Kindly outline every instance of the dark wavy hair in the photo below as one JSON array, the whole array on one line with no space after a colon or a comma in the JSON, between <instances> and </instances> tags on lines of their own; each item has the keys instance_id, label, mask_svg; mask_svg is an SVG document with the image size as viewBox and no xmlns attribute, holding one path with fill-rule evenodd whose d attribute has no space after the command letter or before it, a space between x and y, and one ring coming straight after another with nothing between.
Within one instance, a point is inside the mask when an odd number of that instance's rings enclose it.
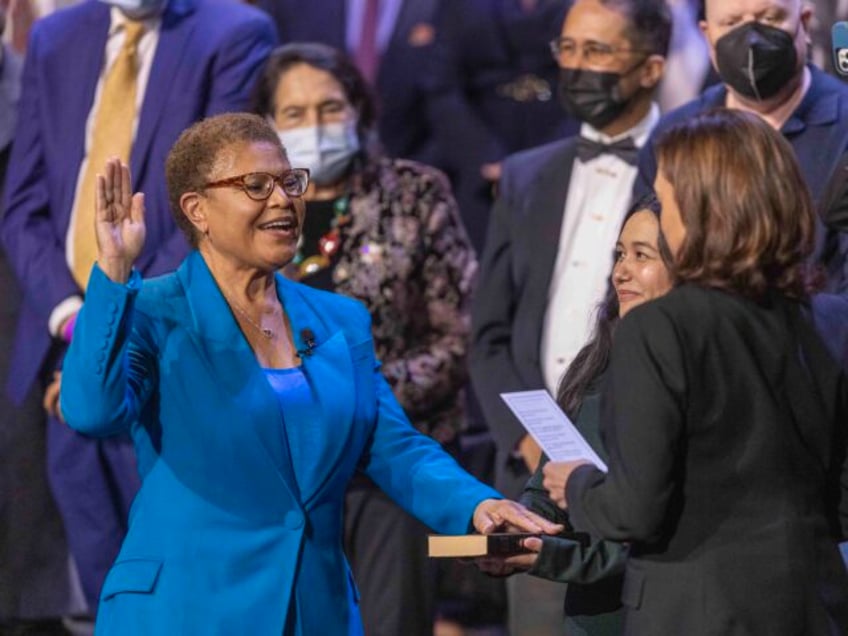
<instances>
[{"instance_id":1,"label":"dark wavy hair","mask_svg":"<svg viewBox=\"0 0 848 636\"><path fill-rule=\"evenodd\" d=\"M314 42L295 42L278 47L271 53L263 69L252 96L252 111L260 115L272 117L276 109L274 101L277 87L283 75L295 65L305 64L328 73L340 84L348 101L356 112L358 117L357 130L361 150L359 160L363 165L379 157L380 151L376 130L377 114L376 99L368 83L350 58L344 53L330 46Z\"/></svg>"},{"instance_id":2,"label":"dark wavy hair","mask_svg":"<svg viewBox=\"0 0 848 636\"><path fill-rule=\"evenodd\" d=\"M755 300L763 298L769 290L776 290L789 297L800 299L809 295L819 278L807 262L814 246L816 222L812 201L792 148L782 135L756 114L721 108L701 113L669 129L659 137L656 147L659 171L672 186L686 234L675 258L674 273L676 279L733 292Z\"/></svg>"},{"instance_id":3,"label":"dark wavy hair","mask_svg":"<svg viewBox=\"0 0 848 636\"><path fill-rule=\"evenodd\" d=\"M570 418L575 418L586 394L592 389L594 384L606 368L609 360L614 332L619 320L619 305L614 287L609 285L606 295L596 310L596 320L591 338L578 353L562 377L557 390L557 403ZM640 199L629 208L621 225L622 230L629 219L638 212L646 210L652 212L659 219L660 207L655 195L651 194ZM670 253L661 241L658 246L660 255L666 267L670 267Z\"/></svg>"}]
</instances>

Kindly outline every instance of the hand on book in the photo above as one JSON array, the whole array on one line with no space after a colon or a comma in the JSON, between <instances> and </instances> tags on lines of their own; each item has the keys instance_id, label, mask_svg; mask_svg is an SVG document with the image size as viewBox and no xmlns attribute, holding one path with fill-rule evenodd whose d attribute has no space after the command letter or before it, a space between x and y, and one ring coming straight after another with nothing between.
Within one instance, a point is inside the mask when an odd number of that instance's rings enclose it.
<instances>
[{"instance_id":1,"label":"hand on book","mask_svg":"<svg viewBox=\"0 0 848 636\"><path fill-rule=\"evenodd\" d=\"M473 524L476 530L482 534L490 534L500 530L513 532L520 531L541 534L557 534L564 529L562 525L553 523L516 502L508 500L487 499L478 504L473 515Z\"/></svg>"},{"instance_id":2,"label":"hand on book","mask_svg":"<svg viewBox=\"0 0 848 636\"><path fill-rule=\"evenodd\" d=\"M524 572L532 568L538 558L543 543L540 537L527 537L521 540L521 546L528 552L509 556L489 556L477 558L475 562L480 570L492 576L501 577L508 576L517 572Z\"/></svg>"},{"instance_id":3,"label":"hand on book","mask_svg":"<svg viewBox=\"0 0 848 636\"><path fill-rule=\"evenodd\" d=\"M574 470L578 467L585 464L592 465L586 459L566 462L555 462L551 461L545 464L542 470L544 475L543 486L547 491L552 501L558 506L563 509L567 509L566 492L566 488L567 482Z\"/></svg>"}]
</instances>

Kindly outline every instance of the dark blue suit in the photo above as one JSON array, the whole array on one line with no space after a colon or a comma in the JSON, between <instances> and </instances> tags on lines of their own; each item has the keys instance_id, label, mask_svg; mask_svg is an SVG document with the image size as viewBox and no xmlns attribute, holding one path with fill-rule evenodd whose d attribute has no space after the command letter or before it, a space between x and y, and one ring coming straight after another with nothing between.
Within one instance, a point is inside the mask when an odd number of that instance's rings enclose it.
<instances>
[{"instance_id":1,"label":"dark blue suit","mask_svg":"<svg viewBox=\"0 0 848 636\"><path fill-rule=\"evenodd\" d=\"M532 12L523 12L517 0L451 0L442 4L433 59L427 74L431 101L430 110L441 158L440 167L448 172L453 181L462 216L475 249L481 253L492 202L492 187L480 174L481 164L501 161L511 154L556 140L577 132L580 124L564 112L556 97L559 69L549 50L549 41L558 36L570 3L557 0L539 0ZM520 90L524 78L524 86L537 85L540 93Z\"/></svg>"},{"instance_id":2,"label":"dark blue suit","mask_svg":"<svg viewBox=\"0 0 848 636\"><path fill-rule=\"evenodd\" d=\"M801 170L815 203L821 211L814 260L821 263L827 269L828 291L848 293L848 239L845 232L848 227L848 218L838 218L833 200L843 188L838 185L846 181L845 161L848 150L848 86L810 65L811 79L809 89L800 104L781 128L781 132L794 148ZM634 200L652 190L657 169L654 142L663 131L705 110L724 106L727 93L724 84L717 84L707 89L701 96L664 116L653 131L650 142L641 150L639 161L639 175L634 186Z\"/></svg>"},{"instance_id":3,"label":"dark blue suit","mask_svg":"<svg viewBox=\"0 0 848 636\"><path fill-rule=\"evenodd\" d=\"M439 0L403 0L391 37L380 58L380 63L374 88L379 98L378 126L380 138L389 156L396 158L407 158L433 165L437 161L426 108L427 103L421 70L426 64L431 54L431 39L434 33L433 23ZM345 0L324 0L320 2L304 2L300 0L262 0L257 4L274 18L282 42L316 41L346 52L346 29L347 21Z\"/></svg>"},{"instance_id":4,"label":"dark blue suit","mask_svg":"<svg viewBox=\"0 0 848 636\"><path fill-rule=\"evenodd\" d=\"M47 323L51 311L64 299L81 293L66 262L65 245L80 164L85 155L85 128L101 70L110 21L110 8L102 2L87 1L37 21L32 31L24 71L19 123L7 178L2 235L9 259L25 291L8 388L13 399L19 402L49 365L62 355L62 346L50 338ZM182 130L201 118L222 112L245 109L258 71L276 41L271 23L261 12L226 0L172 0L163 14L157 46L139 117L130 163L136 187L146 194L147 242L137 266L147 276L174 269L188 251L187 244L171 218L163 174L166 154ZM118 483L104 489L103 500L87 513L98 520L97 530L109 531L109 537L93 537L90 532L75 537L75 513L62 504L79 505L82 495L97 496L100 467L91 472L93 465L125 462L126 457L110 457L101 449L86 459L76 455L50 459L51 478L89 602L96 600L102 578L118 547L125 520L110 518L127 505L131 487ZM58 440L47 443L50 456L60 451ZM89 553L97 564L92 575L86 563Z\"/></svg>"}]
</instances>

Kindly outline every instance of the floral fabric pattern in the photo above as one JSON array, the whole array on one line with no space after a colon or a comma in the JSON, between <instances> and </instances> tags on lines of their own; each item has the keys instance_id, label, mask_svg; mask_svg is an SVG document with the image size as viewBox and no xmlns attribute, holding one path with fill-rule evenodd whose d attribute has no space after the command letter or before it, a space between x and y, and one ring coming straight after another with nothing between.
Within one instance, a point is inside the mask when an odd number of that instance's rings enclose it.
<instances>
[{"instance_id":1,"label":"floral fabric pattern","mask_svg":"<svg viewBox=\"0 0 848 636\"><path fill-rule=\"evenodd\" d=\"M341 248L333 273L334 291L362 300L371 311L376 352L383 363L383 371L396 396L417 428L443 443L453 440L464 421L464 387L467 381L467 358L470 329L470 295L476 275L477 262L446 178L436 170L410 161L382 159L378 164L376 181L369 187L354 187L350 201L351 222L341 229Z\"/></svg>"}]
</instances>

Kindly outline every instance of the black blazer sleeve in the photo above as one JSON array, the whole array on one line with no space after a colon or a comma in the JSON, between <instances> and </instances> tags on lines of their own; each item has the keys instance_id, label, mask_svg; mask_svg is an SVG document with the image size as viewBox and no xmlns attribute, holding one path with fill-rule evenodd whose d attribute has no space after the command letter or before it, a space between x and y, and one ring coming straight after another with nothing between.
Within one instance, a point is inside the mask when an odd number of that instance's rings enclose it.
<instances>
[{"instance_id":1,"label":"black blazer sleeve","mask_svg":"<svg viewBox=\"0 0 848 636\"><path fill-rule=\"evenodd\" d=\"M585 466L577 469L568 482L566 491L571 521L575 528L610 540L651 542L659 539L674 492L675 476L683 434L686 386L684 356L673 321L652 303L633 310L620 324L612 351L607 389L602 400L602 432L610 457L608 475L593 467Z\"/></svg>"}]
</instances>

